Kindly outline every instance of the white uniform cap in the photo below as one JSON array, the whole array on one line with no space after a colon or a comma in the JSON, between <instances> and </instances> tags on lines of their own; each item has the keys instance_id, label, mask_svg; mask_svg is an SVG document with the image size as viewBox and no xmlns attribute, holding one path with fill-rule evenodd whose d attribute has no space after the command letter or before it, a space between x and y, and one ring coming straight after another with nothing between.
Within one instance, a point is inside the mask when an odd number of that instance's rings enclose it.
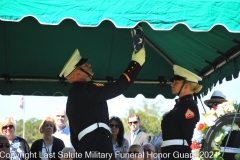
<instances>
[{"instance_id":1,"label":"white uniform cap","mask_svg":"<svg viewBox=\"0 0 240 160\"><path fill-rule=\"evenodd\" d=\"M80 53L78 49L76 49L70 58L64 66L60 74L59 73L60 78L63 74L64 77L66 77L75 69L76 65L82 58L80 55Z\"/></svg>"},{"instance_id":2,"label":"white uniform cap","mask_svg":"<svg viewBox=\"0 0 240 160\"><path fill-rule=\"evenodd\" d=\"M175 65L173 66L174 74L175 75L185 78L188 82L189 81L197 83L202 80L202 78L186 69L181 67L177 65Z\"/></svg>"}]
</instances>

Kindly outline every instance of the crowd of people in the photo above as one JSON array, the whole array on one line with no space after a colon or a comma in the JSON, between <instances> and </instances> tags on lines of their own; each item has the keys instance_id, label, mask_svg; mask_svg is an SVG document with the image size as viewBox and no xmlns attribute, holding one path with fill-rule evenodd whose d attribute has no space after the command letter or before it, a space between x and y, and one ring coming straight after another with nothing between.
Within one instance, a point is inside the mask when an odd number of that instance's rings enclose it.
<instances>
[{"instance_id":1,"label":"crowd of people","mask_svg":"<svg viewBox=\"0 0 240 160\"><path fill-rule=\"evenodd\" d=\"M64 108L57 108L54 117L46 117L41 123L39 127L39 131L42 135L42 138L35 140L30 147L25 139L15 135L16 133L16 122L13 117L5 117L0 120L0 128L2 128L0 138L0 152L1 156L0 159L9 160L9 159L14 160L35 159L44 160L70 160L77 156L74 148L71 143L70 137L70 133L69 128L67 124L68 119ZM132 147L134 150L134 146L140 146L143 152L138 152L141 153L146 152L146 154L150 155L155 152L155 147L150 143L150 137L146 132L141 131L140 126L141 123L140 118L137 114L133 114L128 117L128 124L130 128L130 132L126 133L124 132L124 128L122 120L118 116L113 116L109 118L109 128L111 131L111 146L114 151L114 158L118 160L123 159L127 160L134 156L129 156ZM149 159L149 156L146 156L146 159ZM143 158L145 156L139 156ZM136 152L132 153L135 155Z\"/></svg>"},{"instance_id":2,"label":"crowd of people","mask_svg":"<svg viewBox=\"0 0 240 160\"><path fill-rule=\"evenodd\" d=\"M42 138L34 141L30 147L25 139L18 136L16 136L16 122L13 117L5 117L0 120L1 135L0 136L0 149L1 155L0 159L6 159L16 160L37 159L48 160L52 159L59 160L67 160L70 154L66 153L76 151L71 145L70 136L69 130L68 132L65 131L70 129L67 126L67 118L66 113L63 109L57 108L56 112L54 117L46 117L42 122L39 127L39 131L42 135Z\"/></svg>"}]
</instances>

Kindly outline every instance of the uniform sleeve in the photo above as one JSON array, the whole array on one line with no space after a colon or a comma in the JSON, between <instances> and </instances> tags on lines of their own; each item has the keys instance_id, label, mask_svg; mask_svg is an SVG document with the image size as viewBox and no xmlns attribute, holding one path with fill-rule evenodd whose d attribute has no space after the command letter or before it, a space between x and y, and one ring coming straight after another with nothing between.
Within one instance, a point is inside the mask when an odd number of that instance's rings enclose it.
<instances>
[{"instance_id":1,"label":"uniform sleeve","mask_svg":"<svg viewBox=\"0 0 240 160\"><path fill-rule=\"evenodd\" d=\"M178 115L178 121L182 130L182 135L183 133L184 137L187 141L189 146L190 146L193 133L193 131L196 125L200 118L199 117L199 113L197 105L194 104L194 103L191 105L181 106Z\"/></svg>"},{"instance_id":2,"label":"uniform sleeve","mask_svg":"<svg viewBox=\"0 0 240 160\"><path fill-rule=\"evenodd\" d=\"M103 84L99 84L91 83L86 90L87 90L86 97L89 100L87 101L92 100L89 102L96 103L97 103L101 101L110 99L115 97L125 92L131 85L137 77L142 67L141 68L140 64L134 61L131 61L127 68L124 72L119 78L116 82Z\"/></svg>"},{"instance_id":3,"label":"uniform sleeve","mask_svg":"<svg viewBox=\"0 0 240 160\"><path fill-rule=\"evenodd\" d=\"M76 151L78 150L78 138L77 140L78 135L75 135L74 129L73 131L71 127L70 126L70 131L71 135L70 133L70 139L73 146Z\"/></svg>"}]
</instances>

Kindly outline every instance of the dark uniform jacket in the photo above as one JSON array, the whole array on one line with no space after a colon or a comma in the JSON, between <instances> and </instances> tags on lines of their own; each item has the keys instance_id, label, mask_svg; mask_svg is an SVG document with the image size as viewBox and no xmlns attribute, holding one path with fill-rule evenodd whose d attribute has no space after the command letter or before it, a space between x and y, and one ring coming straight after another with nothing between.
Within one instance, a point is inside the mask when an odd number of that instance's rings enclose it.
<instances>
[{"instance_id":1,"label":"dark uniform jacket","mask_svg":"<svg viewBox=\"0 0 240 160\"><path fill-rule=\"evenodd\" d=\"M69 90L69 94L67 102L67 106L66 110L69 121L71 137L71 141L75 149L78 153L82 153L82 158L88 159L85 154L87 153L95 151L102 153L111 153L114 155L112 143L111 133L107 129L100 127L93 131L87 134L79 141L78 138L78 134L83 130L89 126L95 123L100 122L109 125L109 117L108 108L106 100L113 98L125 92L130 86L136 78L142 67L135 61L131 61L127 69L120 77L116 82L103 84L98 84L91 81L87 82L79 82L73 83L73 87ZM109 157L105 158L109 160Z\"/></svg>"},{"instance_id":2,"label":"dark uniform jacket","mask_svg":"<svg viewBox=\"0 0 240 160\"><path fill-rule=\"evenodd\" d=\"M170 153L170 158L168 159L192 159L188 157L191 152L190 146L194 128L196 124L199 120L200 119L198 107L196 103L193 99L193 95L186 95L176 100L176 103L173 109L169 112L163 116L163 119L161 124L162 130L162 135L163 141L170 140L179 139L186 140L189 146L175 145L163 147L161 148L161 152L166 153ZM177 157L181 155L176 153L184 153L184 157ZM174 151L175 153L173 156Z\"/></svg>"},{"instance_id":3,"label":"dark uniform jacket","mask_svg":"<svg viewBox=\"0 0 240 160\"><path fill-rule=\"evenodd\" d=\"M61 139L54 137L52 148L51 154L50 152L49 155L49 160L60 160L61 157L63 157L63 154L61 154L62 149L65 147L64 143ZM32 153L37 155L35 156L33 156L29 159L31 160L35 159L36 160L41 160L41 157L44 157L40 154L42 153L42 149L46 149L44 148L43 147L43 139L39 139L35 141L34 141L32 145L30 150L31 152ZM45 157L47 157L46 155ZM47 152L46 153L47 155Z\"/></svg>"},{"instance_id":4,"label":"dark uniform jacket","mask_svg":"<svg viewBox=\"0 0 240 160\"><path fill-rule=\"evenodd\" d=\"M133 144L137 144L142 145L149 142L150 140L150 136L146 133L142 131L141 132L141 128L138 133L137 134L137 135L134 140ZM125 138L128 140L129 144L131 144L131 132L129 132L125 134L124 137Z\"/></svg>"}]
</instances>

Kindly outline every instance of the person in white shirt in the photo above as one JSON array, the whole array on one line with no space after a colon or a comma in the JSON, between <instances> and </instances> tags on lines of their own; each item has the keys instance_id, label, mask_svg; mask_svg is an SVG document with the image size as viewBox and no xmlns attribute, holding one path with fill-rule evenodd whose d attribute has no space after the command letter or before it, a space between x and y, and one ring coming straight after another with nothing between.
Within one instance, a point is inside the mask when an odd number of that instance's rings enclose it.
<instances>
[{"instance_id":1,"label":"person in white shirt","mask_svg":"<svg viewBox=\"0 0 240 160\"><path fill-rule=\"evenodd\" d=\"M68 126L67 125L68 117L67 119L66 110L63 108L57 108L55 112L54 116L56 123L57 130L53 135L58 138L62 140L64 143L66 148L67 147L73 147L71 143L70 136L70 130Z\"/></svg>"}]
</instances>

